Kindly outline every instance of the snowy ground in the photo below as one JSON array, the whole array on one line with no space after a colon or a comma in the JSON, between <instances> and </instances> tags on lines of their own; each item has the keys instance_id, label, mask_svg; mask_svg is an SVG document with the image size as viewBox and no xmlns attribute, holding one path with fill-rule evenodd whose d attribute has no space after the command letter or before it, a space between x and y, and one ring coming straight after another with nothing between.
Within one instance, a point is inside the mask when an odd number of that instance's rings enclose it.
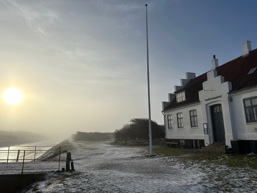
<instances>
[{"instance_id":1,"label":"snowy ground","mask_svg":"<svg viewBox=\"0 0 257 193\"><path fill-rule=\"evenodd\" d=\"M32 192L43 193L53 193L57 192L74 193L84 192L91 193L147 193L173 193L224 192L257 192L257 171L248 169L235 169L216 164L197 163L191 162L183 163L174 157L159 157L157 156L149 158L142 153L143 148L123 147L119 147L101 143L95 143L93 144L80 142L74 144L75 148L72 152L72 157L74 161L76 171L68 173L53 173L48 175L47 179L34 185L31 189L25 192L32 193Z\"/></svg>"}]
</instances>

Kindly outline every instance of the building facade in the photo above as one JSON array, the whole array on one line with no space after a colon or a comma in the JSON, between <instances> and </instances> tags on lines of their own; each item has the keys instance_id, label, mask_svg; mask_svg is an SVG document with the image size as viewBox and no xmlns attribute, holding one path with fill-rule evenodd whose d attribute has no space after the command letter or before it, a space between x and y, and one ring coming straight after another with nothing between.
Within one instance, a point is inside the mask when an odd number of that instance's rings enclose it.
<instances>
[{"instance_id":1,"label":"building facade","mask_svg":"<svg viewBox=\"0 0 257 193\"><path fill-rule=\"evenodd\" d=\"M211 70L201 75L196 77L194 73L186 73L186 79L181 79L181 86L175 86L175 92L169 95L169 102L163 102L163 111L166 133L166 139L167 143L188 147L199 147L206 146L217 143L223 144L229 147L233 147L234 151L241 152L253 152L257 153L257 49L251 51L251 43L247 40L243 46L243 55L224 64L219 66L215 54L213 57Z\"/></svg>"}]
</instances>

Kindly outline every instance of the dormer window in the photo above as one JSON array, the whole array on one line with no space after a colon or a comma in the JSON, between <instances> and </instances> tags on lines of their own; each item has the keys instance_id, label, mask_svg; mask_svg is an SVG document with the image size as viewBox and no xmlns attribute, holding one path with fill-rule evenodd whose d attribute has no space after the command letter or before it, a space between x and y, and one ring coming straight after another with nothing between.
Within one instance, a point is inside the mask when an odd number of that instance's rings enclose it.
<instances>
[{"instance_id":1,"label":"dormer window","mask_svg":"<svg viewBox=\"0 0 257 193\"><path fill-rule=\"evenodd\" d=\"M180 92L176 94L176 100L178 103L186 100L185 95L185 91L181 92Z\"/></svg>"},{"instance_id":2,"label":"dormer window","mask_svg":"<svg viewBox=\"0 0 257 193\"><path fill-rule=\"evenodd\" d=\"M256 71L257 67L253 67L248 73L249 74L247 75L252 74Z\"/></svg>"}]
</instances>

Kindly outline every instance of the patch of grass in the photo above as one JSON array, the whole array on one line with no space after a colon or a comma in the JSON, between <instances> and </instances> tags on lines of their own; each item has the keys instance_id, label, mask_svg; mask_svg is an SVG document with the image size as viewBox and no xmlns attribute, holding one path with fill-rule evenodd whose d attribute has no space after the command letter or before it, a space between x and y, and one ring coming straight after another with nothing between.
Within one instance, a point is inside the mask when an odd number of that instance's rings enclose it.
<instances>
[{"instance_id":1,"label":"patch of grass","mask_svg":"<svg viewBox=\"0 0 257 193\"><path fill-rule=\"evenodd\" d=\"M153 152L158 155L165 156L180 156L188 154L188 150L180 148L167 147L161 146L156 146L154 147L153 148Z\"/></svg>"},{"instance_id":2,"label":"patch of grass","mask_svg":"<svg viewBox=\"0 0 257 193\"><path fill-rule=\"evenodd\" d=\"M231 154L233 155L218 153L204 153L195 149L176 148L159 146L153 148L153 152L158 155L165 156L173 156L179 159L185 163L188 162L198 163L200 162L206 164L216 164L228 166L228 167L243 168L257 169L257 156L251 156L243 155Z\"/></svg>"}]
</instances>

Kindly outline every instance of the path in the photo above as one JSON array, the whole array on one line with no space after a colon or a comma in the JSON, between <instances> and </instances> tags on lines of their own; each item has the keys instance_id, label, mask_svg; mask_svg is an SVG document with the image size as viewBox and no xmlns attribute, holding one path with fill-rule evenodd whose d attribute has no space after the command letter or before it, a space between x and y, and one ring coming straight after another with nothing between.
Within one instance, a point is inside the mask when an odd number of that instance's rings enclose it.
<instances>
[{"instance_id":1,"label":"path","mask_svg":"<svg viewBox=\"0 0 257 193\"><path fill-rule=\"evenodd\" d=\"M67 193L78 193L82 192L93 193L187 193L210 192L254 192L256 189L256 171L249 172L248 170L237 170L218 165L214 165L207 169L199 163L195 163L191 166L185 166L175 158L171 157L154 157L150 158L142 154L143 148L123 147L119 147L101 143L92 144L79 142L81 143L75 143L76 148L72 153L72 157L74 161L76 172L56 174L49 176L47 180L38 184L35 188L27 193L35 192L50 193L60 192Z\"/></svg>"},{"instance_id":2,"label":"path","mask_svg":"<svg viewBox=\"0 0 257 193\"><path fill-rule=\"evenodd\" d=\"M178 164L172 165L167 165L165 159L156 157L150 158L143 155L138 151L142 152L142 148L124 147L118 147L102 143L94 143L94 144L79 142L81 143L75 143L76 149L72 154L75 165L76 172L53 176L49 177L49 179L39 184L41 191L45 193L62 192L81 192L94 193L103 192L116 193L129 192L133 193L140 192L140 193L147 192L195 192L192 188L197 182L201 173L196 171L180 170Z\"/></svg>"}]
</instances>

